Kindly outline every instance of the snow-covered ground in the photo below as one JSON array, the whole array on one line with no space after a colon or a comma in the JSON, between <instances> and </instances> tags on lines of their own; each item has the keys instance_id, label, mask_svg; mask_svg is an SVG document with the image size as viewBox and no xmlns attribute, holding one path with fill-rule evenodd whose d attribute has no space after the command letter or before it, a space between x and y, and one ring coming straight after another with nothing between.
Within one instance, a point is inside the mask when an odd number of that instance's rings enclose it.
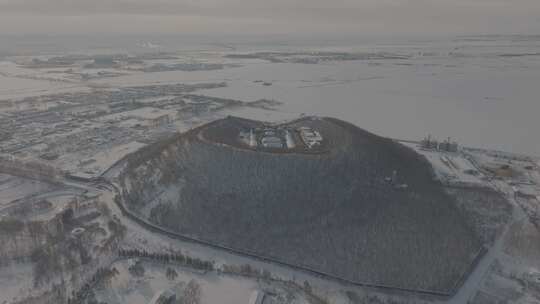
<instances>
[{"instance_id":1,"label":"snow-covered ground","mask_svg":"<svg viewBox=\"0 0 540 304\"><path fill-rule=\"evenodd\" d=\"M0 208L15 200L33 195L49 191L55 188L53 185L45 183L40 181L28 179L0 173Z\"/></svg>"},{"instance_id":2,"label":"snow-covered ground","mask_svg":"<svg viewBox=\"0 0 540 304\"><path fill-rule=\"evenodd\" d=\"M285 113L309 113L341 118L378 134L394 138L421 138L430 133L438 137L452 136L464 145L491 148L540 155L540 140L538 133L529 131L540 129L538 115L540 108L537 98L540 92L537 83L540 73L540 56L533 55L539 53L540 43L537 39L524 37L517 39L502 36L486 39L435 39L431 40L391 41L364 44L345 41L341 45L313 44L306 46L292 42L274 47L245 44L236 47L234 51L224 51L221 46L209 47L203 52L177 53L181 56L204 60L208 58L225 63L236 63L238 67L207 71L177 71L146 73L138 73L77 83L67 83L16 77L21 74L32 74L32 70L20 68L8 62L0 66L1 79L0 84L0 100L22 94L79 89L95 86L115 87L148 84L215 82L226 81L227 87L203 91L205 94L242 100L275 99L284 103L279 110ZM261 59L248 59L224 58L223 55L248 53L253 50L274 51L337 51L399 54L407 56L345 61L323 61L316 64L286 63L274 63ZM261 81L273 84L264 86Z\"/></svg>"},{"instance_id":3,"label":"snow-covered ground","mask_svg":"<svg viewBox=\"0 0 540 304\"><path fill-rule=\"evenodd\" d=\"M70 162L65 166L63 168L74 173L74 175L86 178L91 178L99 176L118 161L127 155L136 151L145 145L136 141L125 144L118 145L110 148L105 148L85 161L89 163L86 165L81 165L85 163L78 159L79 163L74 160Z\"/></svg>"},{"instance_id":4,"label":"snow-covered ground","mask_svg":"<svg viewBox=\"0 0 540 304\"><path fill-rule=\"evenodd\" d=\"M40 76L35 74L35 71L29 71L18 67L13 62L5 61L0 61L0 100L15 98L21 98L27 96L34 96L64 92L87 90L85 85L78 83L67 82L59 81L48 78L43 78Z\"/></svg>"},{"instance_id":5,"label":"snow-covered ground","mask_svg":"<svg viewBox=\"0 0 540 304\"><path fill-rule=\"evenodd\" d=\"M21 299L21 295L27 295L31 293L33 288L33 280L31 279L33 275L33 266L30 264L12 264L12 265L0 267L0 284L1 288L0 297L0 303L9 303L14 300Z\"/></svg>"},{"instance_id":6,"label":"snow-covered ground","mask_svg":"<svg viewBox=\"0 0 540 304\"><path fill-rule=\"evenodd\" d=\"M438 178L446 182L459 182L479 186L487 186L486 182L482 178L484 177L472 163L468 160L464 154L460 153L448 153L437 151L421 149L418 144L403 142L403 144L413 149L418 153L426 157L426 158L432 165ZM478 175L467 174L470 170L478 172L478 173Z\"/></svg>"},{"instance_id":7,"label":"snow-covered ground","mask_svg":"<svg viewBox=\"0 0 540 304\"><path fill-rule=\"evenodd\" d=\"M155 84L226 82L228 87L200 90L194 93L246 101L272 99L284 103L273 110L248 107L228 108L224 111L176 120L171 128L182 131L222 116L233 115L268 121L281 121L295 118L305 113L341 118L375 133L392 138L419 139L429 134L441 137L451 136L463 145L499 149L526 154L540 155L540 132L539 112L540 42L536 39L513 39L500 37L484 40L464 39L431 40L362 45L327 46L283 45L273 47L246 44L231 48L205 45L205 51L177 52L183 61L189 58L203 62L231 64L236 66L213 71L125 72L109 77L82 80L75 73L98 73L78 66L74 74L62 68L34 69L16 65L17 58L5 59L0 64L0 121L9 109L26 110L23 106L17 109L17 99L30 96L90 90L97 87L111 88ZM230 264L237 265L248 264L270 271L275 277L300 282L309 281L316 291L333 303L349 303L343 291L352 291L362 294L367 291L360 288L348 287L289 269L166 237L146 230L122 216L118 210L112 209L128 228L123 246L161 251L181 249L184 253L204 259L216 261L217 265ZM473 297L478 289L489 290L484 284L495 261L517 259L516 265L509 263L507 270L521 274L528 269L538 269L538 249L525 246L539 234L527 225L529 239L519 239L521 224L526 221L524 212L514 210L514 223L487 255L451 303L463 303ZM310 51L382 52L406 55L402 58L382 58L351 61L322 61L313 64L291 63L275 63L262 59L241 59L223 57L230 53L246 53L254 51ZM148 276L139 280L129 278L124 265L120 264L121 274L113 284L114 288L101 295L110 303L146 303L157 291L174 287L174 283L165 278L161 266L148 266ZM220 276L213 274L203 276L179 268L178 282L196 279L203 289L203 303L246 303L252 291L259 287L253 280ZM102 147L88 155L62 155L58 161L71 171L94 176L101 173L123 156L140 148L143 144L133 141L115 146ZM73 194L52 191L55 187L41 182L0 174L0 205L29 196L50 198L58 211ZM463 173L476 167L462 154L446 154L417 150L433 164L440 176L469 183L486 184L482 177ZM29 264L0 267L0 302L9 301L19 294L27 294L31 287L32 268ZM526 260L513 249L508 233L531 252ZM505 193L513 196L513 189L504 181L494 183ZM534 171L522 171L530 180L540 183L538 168ZM59 99L33 108L39 110L63 104ZM139 124L136 119L121 122L128 128ZM103 198L114 208L111 193L104 193ZM151 107L161 97L142 101ZM491 161L491 157L479 154L478 158L486 163ZM148 62L169 64L169 60L148 60ZM53 213L41 214L40 219L46 219ZM107 72L116 73L114 69L102 69ZM519 208L517 201L512 201L514 208ZM144 117L149 112L137 113Z\"/></svg>"},{"instance_id":8,"label":"snow-covered ground","mask_svg":"<svg viewBox=\"0 0 540 304\"><path fill-rule=\"evenodd\" d=\"M142 263L145 270L145 277L137 277L130 274L128 268L131 261L120 261L110 266L117 269L119 273L111 283L110 287L104 290L99 292L97 298L111 304L121 304L125 303L140 304L146 304L153 298L155 294L165 290L173 290L180 295L182 288L192 280L195 280L201 288L201 304L212 304L216 303L225 304L231 304L248 303L251 293L259 289L257 282L253 280L222 275L210 274L202 274L193 272L188 269L172 265L166 265L154 263L147 261ZM174 269L178 275L174 280L166 278L166 268Z\"/></svg>"}]
</instances>

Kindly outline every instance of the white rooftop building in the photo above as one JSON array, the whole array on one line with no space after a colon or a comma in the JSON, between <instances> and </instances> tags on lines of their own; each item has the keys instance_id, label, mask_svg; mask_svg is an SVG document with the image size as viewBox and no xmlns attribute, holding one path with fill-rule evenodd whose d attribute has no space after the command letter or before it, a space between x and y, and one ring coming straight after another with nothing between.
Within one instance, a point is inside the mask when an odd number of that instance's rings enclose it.
<instances>
[{"instance_id":1,"label":"white rooftop building","mask_svg":"<svg viewBox=\"0 0 540 304\"><path fill-rule=\"evenodd\" d=\"M316 146L320 146L322 142L323 138L321 134L319 132L312 129L308 127L301 127L300 129L299 127L300 135L301 137L304 142L308 148L312 148Z\"/></svg>"},{"instance_id":2,"label":"white rooftop building","mask_svg":"<svg viewBox=\"0 0 540 304\"><path fill-rule=\"evenodd\" d=\"M283 148L283 144L281 139L277 137L273 136L266 136L268 137L263 137L261 140L262 145L266 148Z\"/></svg>"}]
</instances>

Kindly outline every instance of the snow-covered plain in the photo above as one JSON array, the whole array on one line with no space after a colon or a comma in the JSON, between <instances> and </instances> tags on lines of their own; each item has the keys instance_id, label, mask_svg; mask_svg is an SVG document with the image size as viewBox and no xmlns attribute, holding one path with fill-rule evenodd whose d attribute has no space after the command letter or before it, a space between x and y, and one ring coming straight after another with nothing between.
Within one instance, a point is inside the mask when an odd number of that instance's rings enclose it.
<instances>
[{"instance_id":1,"label":"snow-covered plain","mask_svg":"<svg viewBox=\"0 0 540 304\"><path fill-rule=\"evenodd\" d=\"M226 81L229 87L200 91L205 94L242 100L275 99L285 103L279 111L296 115L304 113L334 116L354 123L361 127L382 135L398 138L419 139L430 133L441 138L451 136L465 145L504 150L514 152L540 155L540 142L538 114L540 110L538 80L540 76L540 38L524 36L498 36L490 37L443 38L419 40L407 40L360 43L342 41L330 46L326 44L285 42L274 47L252 43L234 45L234 50L224 50L222 45L207 44L199 56L204 60L210 56L214 62L229 64L233 63L240 66L210 71L177 71L133 74L78 83L65 83L28 79L28 70L24 74L7 62L1 65L0 100L30 93L36 94L53 90L84 89L90 86L131 86L140 84L189 83ZM315 64L291 63L275 63L262 59L225 58L231 54L244 54L256 51L299 52L322 51L396 54L405 58L382 58L347 61L321 61ZM178 53L181 58L197 59L197 52ZM245 113L241 116L269 119L267 112L262 118L256 113ZM27 78L13 78L22 74Z\"/></svg>"},{"instance_id":2,"label":"snow-covered plain","mask_svg":"<svg viewBox=\"0 0 540 304\"><path fill-rule=\"evenodd\" d=\"M152 262L143 263L146 270L144 278L132 277L128 271L128 263L124 260L111 265L119 271L119 275L114 279L110 287L97 294L99 298L109 303L121 303L146 304L157 293L163 290L173 290L180 289L192 279L196 280L201 287L201 303L209 304L216 303L228 304L247 303L252 292L259 289L255 281L246 279L223 276L218 276L214 274L205 275L192 272L178 267L150 263ZM167 279L165 272L168 266L178 272L178 277L174 280Z\"/></svg>"},{"instance_id":3,"label":"snow-covered plain","mask_svg":"<svg viewBox=\"0 0 540 304\"><path fill-rule=\"evenodd\" d=\"M0 208L15 200L53 190L55 186L40 181L27 179L19 177L3 174L0 173Z\"/></svg>"}]
</instances>

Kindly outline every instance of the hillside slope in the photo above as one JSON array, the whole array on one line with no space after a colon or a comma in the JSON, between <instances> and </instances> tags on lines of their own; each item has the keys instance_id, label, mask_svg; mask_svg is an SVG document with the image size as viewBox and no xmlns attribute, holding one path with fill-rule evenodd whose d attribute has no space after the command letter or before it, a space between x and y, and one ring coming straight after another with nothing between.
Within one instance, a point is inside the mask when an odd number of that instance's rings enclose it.
<instances>
[{"instance_id":1,"label":"hillside slope","mask_svg":"<svg viewBox=\"0 0 540 304\"><path fill-rule=\"evenodd\" d=\"M257 123L235 118L227 118L142 150L129 157L127 169L121 176L124 203L131 211L165 228L179 233L306 267L358 282L403 288L452 293L481 248L481 243L464 223L452 199L433 178L431 167L427 161L413 151L390 140L371 134L345 122L334 119L305 119L291 123L292 127L306 124L316 128L329 140L331 149L326 153L313 155L264 153L235 148L205 140L205 132L241 129L245 123ZM398 189L386 180L396 170L399 182L408 184L408 189Z\"/></svg>"}]
</instances>

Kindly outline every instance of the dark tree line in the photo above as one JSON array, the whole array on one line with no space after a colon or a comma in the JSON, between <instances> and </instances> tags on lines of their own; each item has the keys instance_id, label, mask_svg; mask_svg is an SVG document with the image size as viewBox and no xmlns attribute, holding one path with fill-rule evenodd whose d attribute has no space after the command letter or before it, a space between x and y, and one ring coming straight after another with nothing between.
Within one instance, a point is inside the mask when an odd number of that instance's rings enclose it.
<instances>
[{"instance_id":1,"label":"dark tree line","mask_svg":"<svg viewBox=\"0 0 540 304\"><path fill-rule=\"evenodd\" d=\"M244 276L260 278L265 279L272 279L272 275L269 271L265 269L261 270L252 266L248 264L238 265L228 265L224 264L221 271L224 273L231 274L241 275Z\"/></svg>"},{"instance_id":2,"label":"dark tree line","mask_svg":"<svg viewBox=\"0 0 540 304\"><path fill-rule=\"evenodd\" d=\"M119 273L117 269L113 267L114 268L99 268L96 272L90 279L90 280L83 285L79 290L73 291L71 297L68 298L67 301L68 304L81 304L86 303L88 298L93 296L93 292L92 290L95 285L101 282L109 280L115 276Z\"/></svg>"},{"instance_id":3,"label":"dark tree line","mask_svg":"<svg viewBox=\"0 0 540 304\"><path fill-rule=\"evenodd\" d=\"M181 253L157 253L149 252L145 250L131 249L120 249L117 254L121 257L130 257L147 258L161 262L166 263L176 263L185 266L206 271L211 271L215 270L214 261L206 261L201 259L188 256Z\"/></svg>"}]
</instances>

